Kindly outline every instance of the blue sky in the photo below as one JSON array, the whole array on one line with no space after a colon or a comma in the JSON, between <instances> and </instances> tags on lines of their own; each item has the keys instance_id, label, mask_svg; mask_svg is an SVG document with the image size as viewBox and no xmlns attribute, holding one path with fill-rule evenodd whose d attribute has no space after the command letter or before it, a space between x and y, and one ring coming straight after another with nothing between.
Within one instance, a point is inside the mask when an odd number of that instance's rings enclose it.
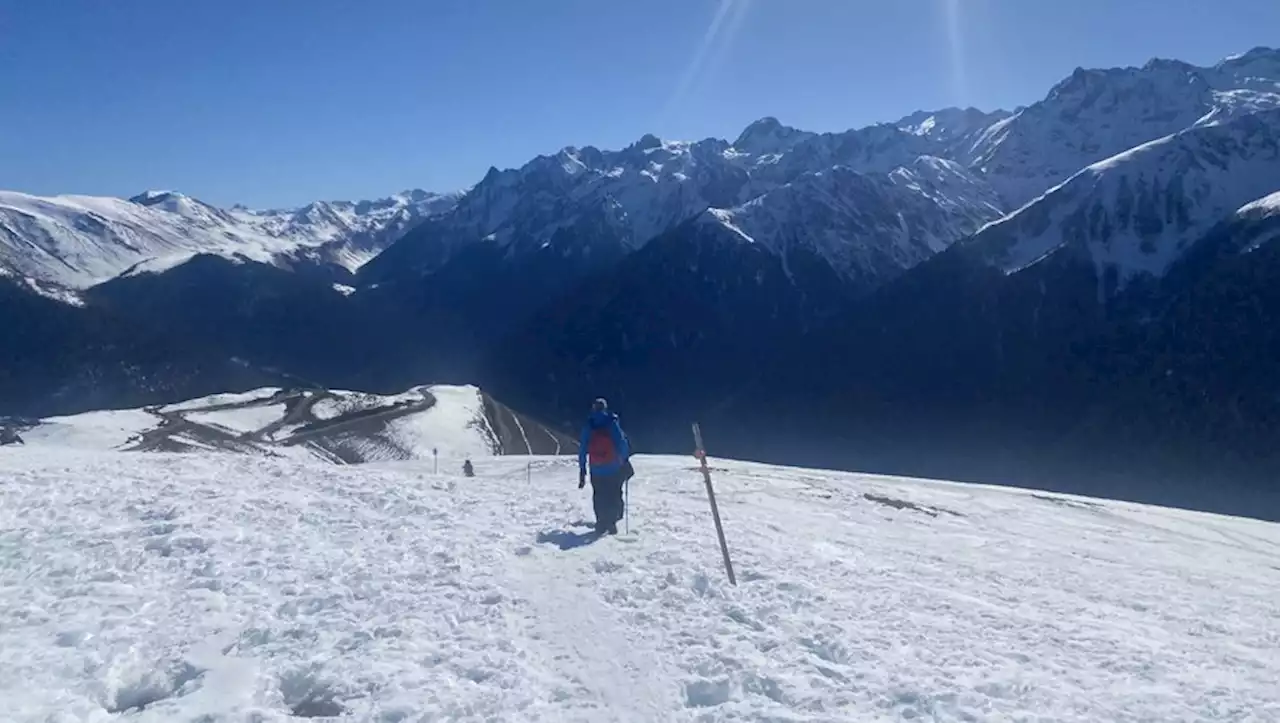
<instances>
[{"instance_id":1,"label":"blue sky","mask_svg":"<svg viewBox=\"0 0 1280 723\"><path fill-rule=\"evenodd\" d=\"M150 188L176 189L219 205L286 206L314 200L378 197L408 187L451 190L475 183L490 166L511 167L566 145L624 146L649 131L668 138L734 137L748 122L768 114L807 130L837 130L895 119L917 109L971 104L986 109L1032 103L1075 68L1141 64L1154 55L1205 64L1253 46L1280 44L1280 2L1265 0L368 0L0 0L0 188L43 194L72 193L127 195Z\"/></svg>"}]
</instances>

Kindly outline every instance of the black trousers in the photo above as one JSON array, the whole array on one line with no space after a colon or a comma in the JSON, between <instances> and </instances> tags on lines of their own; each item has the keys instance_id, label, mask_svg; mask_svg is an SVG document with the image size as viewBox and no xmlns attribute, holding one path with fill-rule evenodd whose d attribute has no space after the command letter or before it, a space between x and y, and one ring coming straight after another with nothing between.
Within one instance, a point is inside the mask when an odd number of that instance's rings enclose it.
<instances>
[{"instance_id":1,"label":"black trousers","mask_svg":"<svg viewBox=\"0 0 1280 723\"><path fill-rule=\"evenodd\" d=\"M623 490L624 474L620 471L612 474L604 474L592 473L591 480L593 491L593 504L597 527L607 527L615 524L622 519L624 511Z\"/></svg>"}]
</instances>

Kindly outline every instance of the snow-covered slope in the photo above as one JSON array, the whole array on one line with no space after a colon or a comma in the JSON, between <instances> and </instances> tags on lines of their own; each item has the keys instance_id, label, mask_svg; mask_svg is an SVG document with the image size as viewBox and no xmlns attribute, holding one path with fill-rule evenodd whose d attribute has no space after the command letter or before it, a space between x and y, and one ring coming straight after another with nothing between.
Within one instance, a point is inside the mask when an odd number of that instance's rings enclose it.
<instances>
[{"instance_id":1,"label":"snow-covered slope","mask_svg":"<svg viewBox=\"0 0 1280 723\"><path fill-rule=\"evenodd\" d=\"M987 177L1011 205L1021 205L1074 174L1079 169L1149 141L1201 124L1280 106L1280 50L1260 49L1205 69L1179 61L1153 60L1141 68L1079 69L1052 89L1046 98L987 128L963 158Z\"/></svg>"},{"instance_id":2,"label":"snow-covered slope","mask_svg":"<svg viewBox=\"0 0 1280 723\"><path fill-rule=\"evenodd\" d=\"M0 693L7 721L284 721L321 717L331 720L707 721L1020 720L1272 720L1279 717L1280 642L1274 624L1280 530L1272 524L1155 508L999 489L712 461L738 586L726 582L699 477L690 459L641 457L629 492L630 534L595 540L583 528L591 518L588 494L576 490L574 460L514 458L479 461L476 479L431 474L429 462L339 468L306 461L203 455L144 455L27 448L0 453L0 540L8 562L0 570Z\"/></svg>"},{"instance_id":3,"label":"snow-covered slope","mask_svg":"<svg viewBox=\"0 0 1280 723\"><path fill-rule=\"evenodd\" d=\"M1082 250L1093 260L1100 277L1112 270L1121 284L1135 273L1160 275L1210 229L1247 203L1280 189L1280 109L1244 116L1219 125L1199 126L1144 145L1088 167L1041 198L981 231L971 243L1008 272L1014 272L1064 249Z\"/></svg>"},{"instance_id":4,"label":"snow-covered slope","mask_svg":"<svg viewBox=\"0 0 1280 723\"><path fill-rule=\"evenodd\" d=\"M450 208L458 197L413 191L380 201L353 203L317 203L299 210L255 212L242 209L221 210L175 192L153 191L128 199L81 196L40 197L0 190L0 263L17 275L79 289L102 282L136 265L164 269L198 253L211 253L271 262L283 256L300 254L355 269L418 220Z\"/></svg>"},{"instance_id":5,"label":"snow-covered slope","mask_svg":"<svg viewBox=\"0 0 1280 723\"><path fill-rule=\"evenodd\" d=\"M34 426L20 431L26 444L71 449L108 450L124 448L143 434L159 427L162 420L155 415L143 410L102 410L64 417L52 417L41 420Z\"/></svg>"},{"instance_id":6,"label":"snow-covered slope","mask_svg":"<svg viewBox=\"0 0 1280 723\"><path fill-rule=\"evenodd\" d=\"M860 173L842 166L804 176L734 209L710 209L697 222L719 224L749 242L761 244L784 260L799 249L818 255L844 277L864 279L887 278L926 259L1000 216L999 200L990 187L953 162L924 157L908 167L898 168L889 175Z\"/></svg>"},{"instance_id":7,"label":"snow-covered slope","mask_svg":"<svg viewBox=\"0 0 1280 723\"><path fill-rule=\"evenodd\" d=\"M574 449L573 440L507 408L471 386L434 385L390 396L344 391L265 388L237 394L220 394L171 405L134 410L96 411L71 416L46 418L20 431L28 445L101 450L192 452L214 450L261 456L300 455L341 463L434 458L437 453L446 460L505 454L552 453Z\"/></svg>"}]
</instances>

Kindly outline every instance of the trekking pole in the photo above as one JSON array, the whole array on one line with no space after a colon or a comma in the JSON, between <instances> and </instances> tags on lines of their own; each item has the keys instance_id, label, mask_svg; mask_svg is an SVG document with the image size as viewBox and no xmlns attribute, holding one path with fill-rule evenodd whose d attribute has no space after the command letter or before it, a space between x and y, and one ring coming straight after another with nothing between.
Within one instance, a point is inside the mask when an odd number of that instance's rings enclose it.
<instances>
[{"instance_id":1,"label":"trekking pole","mask_svg":"<svg viewBox=\"0 0 1280 723\"><path fill-rule=\"evenodd\" d=\"M732 566L712 483L710 471L708 466L700 428L699 424L695 423L692 425L696 448L695 455L700 461L700 469L703 475L718 538L722 553L724 566L729 580L732 585L736 586L736 578Z\"/></svg>"},{"instance_id":2,"label":"trekking pole","mask_svg":"<svg viewBox=\"0 0 1280 723\"><path fill-rule=\"evenodd\" d=\"M629 525L629 513L630 509L629 502L629 479L624 482L624 510L625 532L628 536L630 534Z\"/></svg>"}]
</instances>

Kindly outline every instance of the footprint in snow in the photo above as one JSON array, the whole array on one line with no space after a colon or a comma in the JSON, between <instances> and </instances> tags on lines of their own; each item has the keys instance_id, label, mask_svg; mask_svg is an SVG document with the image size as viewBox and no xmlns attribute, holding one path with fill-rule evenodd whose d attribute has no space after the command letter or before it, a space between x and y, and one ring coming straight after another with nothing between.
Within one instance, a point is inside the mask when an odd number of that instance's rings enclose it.
<instances>
[{"instance_id":1,"label":"footprint in snow","mask_svg":"<svg viewBox=\"0 0 1280 723\"><path fill-rule=\"evenodd\" d=\"M598 560L593 563L593 567L597 573L605 574L615 572L623 568L622 564L606 560Z\"/></svg>"}]
</instances>

